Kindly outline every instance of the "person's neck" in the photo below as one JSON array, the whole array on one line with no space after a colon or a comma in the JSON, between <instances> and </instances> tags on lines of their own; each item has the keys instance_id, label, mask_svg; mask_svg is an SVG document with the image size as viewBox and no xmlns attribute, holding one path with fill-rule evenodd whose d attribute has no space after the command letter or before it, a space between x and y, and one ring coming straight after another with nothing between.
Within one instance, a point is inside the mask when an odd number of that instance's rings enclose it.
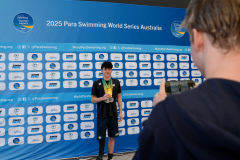
<instances>
[{"instance_id":1,"label":"person's neck","mask_svg":"<svg viewBox=\"0 0 240 160\"><path fill-rule=\"evenodd\" d=\"M110 81L111 77L104 77L102 78L106 81Z\"/></svg>"},{"instance_id":2,"label":"person's neck","mask_svg":"<svg viewBox=\"0 0 240 160\"><path fill-rule=\"evenodd\" d=\"M213 52L209 52L209 54L211 54L206 61L205 65L206 67L205 73L206 77L206 79L214 78L218 78L231 80L235 81L240 82L240 74L239 70L240 66L240 51L235 50L231 50L226 53L220 53L216 51L215 53Z\"/></svg>"}]
</instances>

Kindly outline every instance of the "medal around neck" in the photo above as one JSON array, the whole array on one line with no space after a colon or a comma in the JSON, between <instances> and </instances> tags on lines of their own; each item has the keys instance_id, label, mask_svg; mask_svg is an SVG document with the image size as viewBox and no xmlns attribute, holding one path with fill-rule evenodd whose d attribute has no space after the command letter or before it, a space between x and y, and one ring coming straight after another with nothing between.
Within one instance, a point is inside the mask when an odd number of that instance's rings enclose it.
<instances>
[{"instance_id":1,"label":"medal around neck","mask_svg":"<svg viewBox=\"0 0 240 160\"><path fill-rule=\"evenodd\" d=\"M110 94L110 98L106 100L105 99L105 103L109 103L114 101L114 98L112 97L113 85L112 80L111 78L109 82L108 85L104 79L102 79L103 86L104 88L105 94Z\"/></svg>"}]
</instances>

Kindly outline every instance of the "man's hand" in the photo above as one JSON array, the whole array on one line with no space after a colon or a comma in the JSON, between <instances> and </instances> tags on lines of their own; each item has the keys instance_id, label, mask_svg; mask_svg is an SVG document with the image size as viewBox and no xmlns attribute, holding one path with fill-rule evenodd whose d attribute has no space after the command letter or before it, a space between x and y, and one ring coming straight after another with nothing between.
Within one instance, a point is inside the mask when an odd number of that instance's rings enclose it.
<instances>
[{"instance_id":1,"label":"man's hand","mask_svg":"<svg viewBox=\"0 0 240 160\"><path fill-rule=\"evenodd\" d=\"M164 100L165 100L165 99L167 96L165 89L165 77L164 79L163 77L162 82L160 86L160 91L159 92L155 94L153 101L153 106L154 106L158 103Z\"/></svg>"},{"instance_id":2,"label":"man's hand","mask_svg":"<svg viewBox=\"0 0 240 160\"><path fill-rule=\"evenodd\" d=\"M102 101L104 101L110 98L112 96L110 94L106 94L102 97Z\"/></svg>"},{"instance_id":3,"label":"man's hand","mask_svg":"<svg viewBox=\"0 0 240 160\"><path fill-rule=\"evenodd\" d=\"M119 121L117 122L121 122L123 118L123 117L122 113L119 113Z\"/></svg>"}]
</instances>

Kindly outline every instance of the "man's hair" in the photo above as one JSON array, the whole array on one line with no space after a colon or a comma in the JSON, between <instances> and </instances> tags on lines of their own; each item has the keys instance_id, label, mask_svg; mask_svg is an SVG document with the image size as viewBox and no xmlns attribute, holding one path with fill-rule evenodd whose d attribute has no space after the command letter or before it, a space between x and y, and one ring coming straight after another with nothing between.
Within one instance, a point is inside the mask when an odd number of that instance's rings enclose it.
<instances>
[{"instance_id":1,"label":"man's hair","mask_svg":"<svg viewBox=\"0 0 240 160\"><path fill-rule=\"evenodd\" d=\"M229 50L233 48L240 49L240 0L191 0L187 9L187 14L183 22L182 27L185 27L188 31L190 35L190 41L193 42L193 36L192 29L196 29L200 31L204 32L208 34L214 46L225 50Z\"/></svg>"},{"instance_id":2,"label":"man's hair","mask_svg":"<svg viewBox=\"0 0 240 160\"><path fill-rule=\"evenodd\" d=\"M103 62L101 66L101 71L104 67L105 69L108 68L112 69L113 67L112 63L108 61L104 61L106 62Z\"/></svg>"}]
</instances>

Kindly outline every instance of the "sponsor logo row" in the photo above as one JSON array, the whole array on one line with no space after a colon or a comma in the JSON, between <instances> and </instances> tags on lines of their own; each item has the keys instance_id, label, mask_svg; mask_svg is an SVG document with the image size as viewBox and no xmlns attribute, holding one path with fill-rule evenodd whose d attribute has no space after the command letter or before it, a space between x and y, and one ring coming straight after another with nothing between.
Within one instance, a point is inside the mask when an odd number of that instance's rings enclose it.
<instances>
[{"instance_id":1,"label":"sponsor logo row","mask_svg":"<svg viewBox=\"0 0 240 160\"><path fill-rule=\"evenodd\" d=\"M152 57L154 61L164 61L165 59L165 55L163 54L144 54L126 53L124 59L130 61L135 61L139 59L141 61L150 61ZM95 55L95 60L109 60L109 54L107 53L95 53L93 57L93 53L81 53L78 55L78 59L81 61L87 61L92 60ZM189 61L190 57L190 55L185 55L167 54L166 57L167 61L177 61L179 57L179 61ZM8 56L9 61L24 61L24 53L9 53ZM43 54L41 53L28 53L27 56L27 60L30 61L42 61L43 59ZM46 53L45 56L45 60L48 61L59 61L60 59L60 54L58 53ZM63 53L61 58L65 61L73 61L77 60L77 53ZM110 59L113 60L123 60L123 54L121 53L110 53ZM5 61L6 57L5 53L0 53L0 61Z\"/></svg>"},{"instance_id":2,"label":"sponsor logo row","mask_svg":"<svg viewBox=\"0 0 240 160\"><path fill-rule=\"evenodd\" d=\"M42 134L44 129L45 128L41 125L36 125L34 126L30 126L26 129L23 127L13 127L9 128L7 132L6 132L4 128L0 128L0 136L5 136L6 133L8 133L8 135L13 136L24 135L27 129L27 134ZM118 125L119 127L123 127L126 125L131 127L132 126L140 125L139 118L130 118L132 119L127 119L127 123L123 118L123 121L119 122ZM61 125L59 124L48 124L50 125L46 125L46 132L49 133L56 132L60 132L61 130ZM66 131L74 131L78 130L78 123L65 123L63 127L63 130ZM94 129L94 122L90 121L88 122L81 122L80 125L79 124L81 130ZM149 117L144 117L146 118L142 118L142 122L146 120ZM128 124L125 124L126 123Z\"/></svg>"},{"instance_id":3,"label":"sponsor logo row","mask_svg":"<svg viewBox=\"0 0 240 160\"><path fill-rule=\"evenodd\" d=\"M151 79L139 79L141 80L133 79L128 79L125 81L127 87L128 86L138 86L140 80L140 85L143 86L150 86L153 84L157 86L161 84L162 80L163 79L154 79L153 83ZM29 82L27 83L27 87L30 91L31 90L43 89L43 82L39 81L35 81L33 82ZM9 85L9 90L21 90L25 89L25 83L23 82L10 82ZM46 88L49 89L58 89L62 86L60 86L60 81L47 81L46 84ZM73 80L75 81L63 81L63 88L77 88L77 81ZM93 84L93 81L91 80L81 80L79 84L80 87L83 88L91 88ZM2 91L6 90L6 83L2 82L0 82L0 90ZM201 83L203 79L199 78L191 78L197 83ZM178 80L177 78L171 77L173 78L169 78L166 80ZM123 80L119 80L122 87L124 84ZM190 78L185 78L183 77L179 80L187 80Z\"/></svg>"},{"instance_id":4,"label":"sponsor logo row","mask_svg":"<svg viewBox=\"0 0 240 160\"><path fill-rule=\"evenodd\" d=\"M189 77L190 75L193 77L200 77L201 75L200 71L198 70L192 70L191 72L187 70L179 70L181 71L175 70L170 70L166 71L162 70L156 70L152 72L149 70L142 70L138 72L135 70L129 70L125 72L125 77L123 71L113 71L112 73L112 77L115 78L124 78L122 77L131 78L135 78L139 77L142 78L159 77L166 77L164 76L173 77L179 77L177 76L184 77ZM10 72L8 75L9 80L14 81L20 81L25 79L25 74L22 72ZM27 77L28 80L42 80L43 78L43 73L41 72L28 72ZM44 77L48 80L58 80L62 77L61 76L60 72L46 72ZM77 77L77 72L73 71L69 71L67 72L63 72L63 79L76 79ZM93 78L93 72L91 71L81 71L78 76L82 79L89 79ZM96 71L95 73L95 77L98 78L102 78L104 74L100 71ZM2 81L6 80L6 74L0 72L0 81Z\"/></svg>"},{"instance_id":5,"label":"sponsor logo row","mask_svg":"<svg viewBox=\"0 0 240 160\"><path fill-rule=\"evenodd\" d=\"M11 126L17 126L24 125L25 123L25 118L23 117L12 117L8 119L8 124ZM44 117L42 116L30 116L28 117L27 118L27 124L42 124L43 122ZM47 115L46 118L46 123L56 123L61 122L61 115L56 114L54 115ZM78 114L74 113L72 114L64 114L63 117L63 121L66 122L70 122L77 121L78 119ZM93 120L94 118L94 114L93 112L90 112L86 113L81 113L80 116L80 120ZM138 117L139 115L139 110L128 110L127 113L127 117ZM152 109L142 109L141 111L141 115L144 116L149 116L150 112L151 114ZM6 124L6 119L4 118L0 118L0 126L5 126ZM123 117L125 117L125 113L126 112L122 111L123 115Z\"/></svg>"},{"instance_id":6,"label":"sponsor logo row","mask_svg":"<svg viewBox=\"0 0 240 160\"><path fill-rule=\"evenodd\" d=\"M46 136L46 142L55 142L59 141L63 138L63 140L75 140L79 138L84 139L94 138L95 136L95 135L94 131L90 130L91 131L84 131L80 132L80 134L77 132L67 132L63 134L63 137L62 136L60 133L48 134ZM32 144L42 143L43 141L43 136L41 135L35 135L31 136L28 136L26 141L25 142L25 137L10 137L6 143L6 139L4 138L0 138L0 147L5 146L7 144L11 146L14 145L21 145L25 143ZM128 128L127 129L127 133L130 135L134 134L138 134L140 132L140 128L138 127L130 127ZM119 135L121 136L126 135L126 133L125 128L119 128Z\"/></svg>"},{"instance_id":7,"label":"sponsor logo row","mask_svg":"<svg viewBox=\"0 0 240 160\"><path fill-rule=\"evenodd\" d=\"M13 116L20 116L25 114L25 108L23 107L15 107L13 108L9 108L8 113L8 115ZM30 106L32 107L28 107L27 110L28 115L40 115L43 113L43 107L41 106ZM50 105L45 107L44 108L46 109L46 113L49 114L60 113L61 111L62 110L60 105ZM78 107L77 104L67 104L63 106L63 111L66 112L76 112L78 111ZM89 111L93 111L94 109L94 105L91 103L80 104L80 111L82 112ZM139 102L137 101L128 101L126 104L126 105L128 109L135 108L139 108ZM143 108L147 108L152 107L152 101L150 100L143 100L145 101L141 101L141 107ZM6 109L4 108L0 108L0 117L2 117L6 115ZM125 107L124 102L122 102L122 109L126 108ZM35 98L34 96L33 101ZM118 103L117 106L118 108Z\"/></svg>"},{"instance_id":8,"label":"sponsor logo row","mask_svg":"<svg viewBox=\"0 0 240 160\"><path fill-rule=\"evenodd\" d=\"M160 62L156 62L152 63L148 62L139 62L141 63L133 62L126 62L125 64L125 69L137 69L139 66L139 69L152 69L150 68L157 69L166 69L164 68L171 69L187 69L191 68L193 69L197 69L197 68L194 63L191 63L191 67L188 62L179 62L181 63L173 62L166 62L168 63ZM43 63L35 62L31 63L27 63L27 70L32 71L39 71L43 70ZM25 68L25 64L23 63L9 63L7 68L11 71L23 71ZM48 62L46 63L45 64L45 69L48 70L60 70L61 66L60 62ZM62 66L63 70L76 70L77 68L77 63L75 62L63 62ZM93 68L93 63L91 62L80 62L79 65L79 69L82 70L92 70ZM124 68L124 64L121 62L112 62L113 64L113 69L122 69ZM6 64L4 63L0 63L0 71L5 71L6 69ZM101 69L101 66L103 62L96 62L95 65L95 69Z\"/></svg>"}]
</instances>

